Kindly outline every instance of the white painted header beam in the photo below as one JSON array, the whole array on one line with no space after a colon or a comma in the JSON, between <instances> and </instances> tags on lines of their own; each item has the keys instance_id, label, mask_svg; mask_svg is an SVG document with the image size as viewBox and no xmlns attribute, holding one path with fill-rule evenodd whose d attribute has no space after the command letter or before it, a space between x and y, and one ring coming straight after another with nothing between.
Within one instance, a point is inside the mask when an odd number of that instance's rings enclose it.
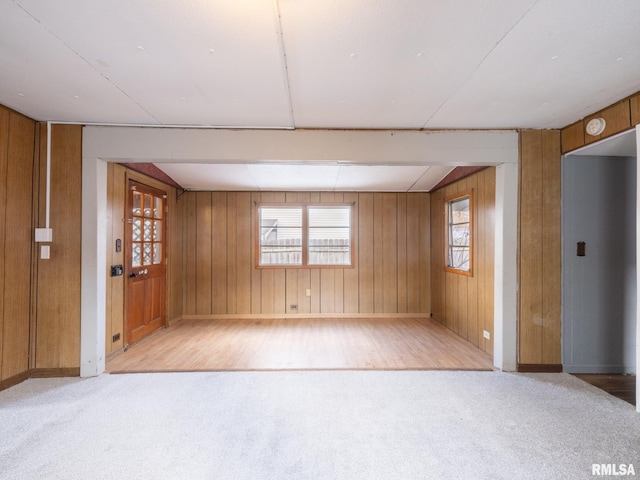
<instances>
[{"instance_id":1,"label":"white painted header beam","mask_svg":"<svg viewBox=\"0 0 640 480\"><path fill-rule=\"evenodd\" d=\"M513 130L468 131L464 130L431 131L409 130L240 130L96 126L85 126L83 133L83 157L101 158L106 161L128 162L181 163L222 163L295 162L306 163L343 162L349 164L380 165L497 165L518 162L518 132Z\"/></svg>"}]
</instances>

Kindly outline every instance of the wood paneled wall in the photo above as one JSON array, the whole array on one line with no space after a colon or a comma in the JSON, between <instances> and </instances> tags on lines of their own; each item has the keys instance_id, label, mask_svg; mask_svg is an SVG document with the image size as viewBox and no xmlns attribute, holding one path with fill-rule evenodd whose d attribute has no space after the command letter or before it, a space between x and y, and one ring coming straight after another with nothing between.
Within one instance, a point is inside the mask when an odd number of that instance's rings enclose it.
<instances>
[{"instance_id":1,"label":"wood paneled wall","mask_svg":"<svg viewBox=\"0 0 640 480\"><path fill-rule=\"evenodd\" d=\"M494 287L495 167L490 167L431 193L431 265L432 317L489 354L493 356ZM473 191L473 276L467 276L445 271L445 198L466 191ZM483 334L485 330L490 333L490 339L484 338Z\"/></svg>"},{"instance_id":2,"label":"wood paneled wall","mask_svg":"<svg viewBox=\"0 0 640 480\"><path fill-rule=\"evenodd\" d=\"M0 385L17 377L24 376L29 369L32 277L32 222L35 122L4 107L0 107Z\"/></svg>"},{"instance_id":3,"label":"wood paneled wall","mask_svg":"<svg viewBox=\"0 0 640 480\"><path fill-rule=\"evenodd\" d=\"M81 168L82 130L81 126L53 125L51 138L50 226L53 231L53 240L50 244L50 259L40 259L40 244L35 244L34 227L45 227L46 171L46 126L0 106L0 205L0 388L11 385L29 376L79 375L80 357L80 304Z\"/></svg>"},{"instance_id":4,"label":"wood paneled wall","mask_svg":"<svg viewBox=\"0 0 640 480\"><path fill-rule=\"evenodd\" d=\"M183 214L184 315L240 314L339 313L428 313L430 309L430 281L429 230L430 196L426 193L240 192L186 192L178 202ZM256 202L354 202L355 267L342 269L255 269L254 232L255 206ZM297 305L297 310L291 310L290 305Z\"/></svg>"},{"instance_id":5,"label":"wood paneled wall","mask_svg":"<svg viewBox=\"0 0 640 480\"><path fill-rule=\"evenodd\" d=\"M80 360L80 281L81 257L82 127L78 125L51 125L51 181L50 226L53 231L53 241L50 245L50 259L40 259L39 243L34 250L35 256L37 294L35 298L35 339L32 348L33 368L40 370L58 369L62 372L79 374ZM34 216L36 227L45 227L46 186L46 124L39 124L39 145L35 176L38 186L37 205Z\"/></svg>"},{"instance_id":6,"label":"wood paneled wall","mask_svg":"<svg viewBox=\"0 0 640 480\"><path fill-rule=\"evenodd\" d=\"M522 370L540 369L541 365L553 366L557 369L561 368L561 185L560 131L555 130L523 130L521 136L519 202L519 269L518 368Z\"/></svg>"},{"instance_id":7,"label":"wood paneled wall","mask_svg":"<svg viewBox=\"0 0 640 480\"><path fill-rule=\"evenodd\" d=\"M128 178L167 192L168 222L166 231L168 251L167 276L167 320L182 316L183 287L182 258L182 239L183 211L177 209L176 189L147 176L111 162L107 166L107 243L106 320L106 355L123 349L124 327L125 276L111 277L111 265L125 265L125 212ZM122 251L117 253L115 247L117 238L122 240ZM114 341L113 336L120 333L119 339Z\"/></svg>"},{"instance_id":8,"label":"wood paneled wall","mask_svg":"<svg viewBox=\"0 0 640 480\"><path fill-rule=\"evenodd\" d=\"M125 265L125 240L124 236L125 228L126 180L126 168L110 162L107 166L107 271L106 289L105 342L107 355L114 351L119 351L124 347L124 323L125 275L113 277L111 275L111 265ZM121 240L122 249L117 253L115 247L117 238ZM113 336L119 334L119 339L114 341Z\"/></svg>"}]
</instances>

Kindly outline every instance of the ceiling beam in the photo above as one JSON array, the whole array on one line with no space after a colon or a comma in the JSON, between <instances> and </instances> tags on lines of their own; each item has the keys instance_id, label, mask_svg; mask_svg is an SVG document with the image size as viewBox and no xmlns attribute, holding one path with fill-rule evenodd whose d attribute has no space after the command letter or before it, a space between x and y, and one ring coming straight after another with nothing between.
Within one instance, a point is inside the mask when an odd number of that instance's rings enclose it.
<instances>
[{"instance_id":1,"label":"ceiling beam","mask_svg":"<svg viewBox=\"0 0 640 480\"><path fill-rule=\"evenodd\" d=\"M518 132L513 130L455 130L433 131L411 130L249 130L95 126L85 126L83 132L83 156L122 163L148 162L163 163L281 163L379 165L443 165L456 166L499 165L505 163L518 163Z\"/></svg>"}]
</instances>

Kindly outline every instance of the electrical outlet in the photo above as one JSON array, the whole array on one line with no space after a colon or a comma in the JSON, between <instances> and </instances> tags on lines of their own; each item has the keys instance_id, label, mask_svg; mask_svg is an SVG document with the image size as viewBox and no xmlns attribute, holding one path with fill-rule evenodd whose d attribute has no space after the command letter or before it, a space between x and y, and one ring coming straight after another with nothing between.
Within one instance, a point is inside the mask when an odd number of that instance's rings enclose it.
<instances>
[{"instance_id":1,"label":"electrical outlet","mask_svg":"<svg viewBox=\"0 0 640 480\"><path fill-rule=\"evenodd\" d=\"M486 330L483 330L483 337L488 340L491 338L490 332Z\"/></svg>"},{"instance_id":2,"label":"electrical outlet","mask_svg":"<svg viewBox=\"0 0 640 480\"><path fill-rule=\"evenodd\" d=\"M112 340L112 342L116 342L121 339L119 338L121 337L120 333L116 333L118 334L113 335Z\"/></svg>"},{"instance_id":3,"label":"electrical outlet","mask_svg":"<svg viewBox=\"0 0 640 480\"><path fill-rule=\"evenodd\" d=\"M296 304L291 304L290 307L291 310L296 310L298 309L298 305Z\"/></svg>"},{"instance_id":4,"label":"electrical outlet","mask_svg":"<svg viewBox=\"0 0 640 480\"><path fill-rule=\"evenodd\" d=\"M306 296L309 297L311 296L311 289L306 289Z\"/></svg>"}]
</instances>

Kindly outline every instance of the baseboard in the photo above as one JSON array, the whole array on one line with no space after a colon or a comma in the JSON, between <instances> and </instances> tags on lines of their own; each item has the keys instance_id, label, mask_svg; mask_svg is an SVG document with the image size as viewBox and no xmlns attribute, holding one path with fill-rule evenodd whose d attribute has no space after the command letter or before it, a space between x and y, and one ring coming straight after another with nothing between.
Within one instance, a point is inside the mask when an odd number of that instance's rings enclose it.
<instances>
[{"instance_id":1,"label":"baseboard","mask_svg":"<svg viewBox=\"0 0 640 480\"><path fill-rule=\"evenodd\" d=\"M107 363L112 360L116 358L122 354L125 350L124 348L120 348L113 351L106 355L106 361Z\"/></svg>"},{"instance_id":2,"label":"baseboard","mask_svg":"<svg viewBox=\"0 0 640 480\"><path fill-rule=\"evenodd\" d=\"M305 313L301 314L297 314L223 314L201 315L183 315L173 319L168 322L169 326L183 320L226 320L230 319L247 320L263 320L288 318L293 319L338 318L367 318L371 319L378 318L419 318L430 319L429 313L330 313Z\"/></svg>"},{"instance_id":3,"label":"baseboard","mask_svg":"<svg viewBox=\"0 0 640 480\"><path fill-rule=\"evenodd\" d=\"M636 365L606 365L584 364L564 364L564 372L572 374L611 374L615 375L622 374L636 374Z\"/></svg>"},{"instance_id":4,"label":"baseboard","mask_svg":"<svg viewBox=\"0 0 640 480\"><path fill-rule=\"evenodd\" d=\"M80 377L80 367L73 367L71 368L37 368L30 370L29 375L30 378L45 378L68 377Z\"/></svg>"},{"instance_id":5,"label":"baseboard","mask_svg":"<svg viewBox=\"0 0 640 480\"><path fill-rule=\"evenodd\" d=\"M0 391L9 388L18 384L28 379L30 375L30 371L26 371L19 374L1 381L0 382Z\"/></svg>"},{"instance_id":6,"label":"baseboard","mask_svg":"<svg viewBox=\"0 0 640 480\"><path fill-rule=\"evenodd\" d=\"M39 368L31 369L4 380L0 381L0 391L10 388L30 378L43 378L66 377L80 377L80 367L73 367L71 368Z\"/></svg>"},{"instance_id":7,"label":"baseboard","mask_svg":"<svg viewBox=\"0 0 640 480\"><path fill-rule=\"evenodd\" d=\"M517 364L517 372L528 373L563 373L563 368L562 364Z\"/></svg>"}]
</instances>

